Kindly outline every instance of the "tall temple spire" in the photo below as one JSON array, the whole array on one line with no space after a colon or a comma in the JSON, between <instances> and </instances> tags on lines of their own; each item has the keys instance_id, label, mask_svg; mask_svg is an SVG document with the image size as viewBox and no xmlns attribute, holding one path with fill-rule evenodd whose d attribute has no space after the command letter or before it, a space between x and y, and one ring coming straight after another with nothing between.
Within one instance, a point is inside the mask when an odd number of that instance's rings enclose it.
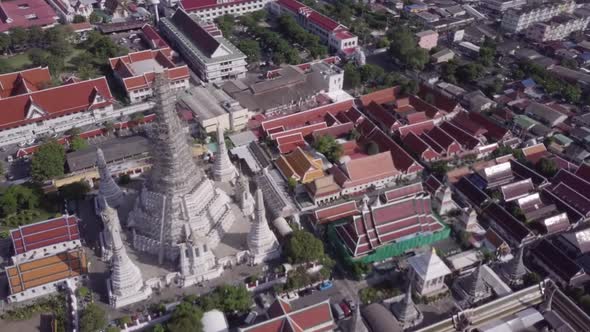
<instances>
[{"instance_id":1,"label":"tall temple spire","mask_svg":"<svg viewBox=\"0 0 590 332\"><path fill-rule=\"evenodd\" d=\"M505 264L504 267L503 273L510 285L518 285L523 282L523 278L526 273L526 269L523 262L524 246L519 246L517 254L514 258Z\"/></svg>"},{"instance_id":2,"label":"tall temple spire","mask_svg":"<svg viewBox=\"0 0 590 332\"><path fill-rule=\"evenodd\" d=\"M151 288L145 286L139 269L131 260L128 256L121 237L121 228L117 212L116 210L109 206L108 202L103 197L101 217L109 234L112 249L111 266L111 275L108 283L109 297L109 301L112 306L119 307L147 299L151 293Z\"/></svg>"},{"instance_id":3,"label":"tall temple spire","mask_svg":"<svg viewBox=\"0 0 590 332\"><path fill-rule=\"evenodd\" d=\"M127 224L134 229L133 244L136 249L158 256L159 262L167 261L176 261L180 255L181 245L186 239L184 228L187 224L191 233L198 237L205 237L213 249L236 220L229 203L230 199L224 191L215 187L213 181L207 178L193 160L187 138L175 109L175 99L167 78L161 73L156 73L153 87L154 92L156 120L151 131L153 164L151 175L136 201L135 206L129 215Z\"/></svg>"},{"instance_id":4,"label":"tall temple spire","mask_svg":"<svg viewBox=\"0 0 590 332\"><path fill-rule=\"evenodd\" d=\"M416 307L412 299L412 284L410 280L407 291L402 300L393 304L392 305L392 310L398 320L404 327L408 327L417 324L421 316Z\"/></svg>"},{"instance_id":5,"label":"tall temple spire","mask_svg":"<svg viewBox=\"0 0 590 332\"><path fill-rule=\"evenodd\" d=\"M468 276L464 279L463 288L466 294L473 299L478 299L487 294L488 294L488 288L483 279L481 272L481 262L476 269Z\"/></svg>"},{"instance_id":6,"label":"tall temple spire","mask_svg":"<svg viewBox=\"0 0 590 332\"><path fill-rule=\"evenodd\" d=\"M102 149L97 148L96 155L97 156L96 163L98 170L100 178L99 191L99 197L103 197L110 206L115 207L119 206L123 197L123 193L119 186L117 185L112 177L107 165Z\"/></svg>"},{"instance_id":7,"label":"tall temple spire","mask_svg":"<svg viewBox=\"0 0 590 332\"><path fill-rule=\"evenodd\" d=\"M154 162L151 179L148 184L151 190L167 194L178 192L184 193L190 191L203 177L201 170L196 167L186 136L179 118L175 109L175 98L164 75L157 73L154 82L155 99L156 103L154 111L158 119L155 123L152 134Z\"/></svg>"},{"instance_id":8,"label":"tall temple spire","mask_svg":"<svg viewBox=\"0 0 590 332\"><path fill-rule=\"evenodd\" d=\"M224 138L222 126L218 124L217 129L217 134L218 150L216 156L213 172L214 174L215 180L223 182L229 182L235 179L237 172L234 165L231 162L228 153Z\"/></svg>"},{"instance_id":9,"label":"tall temple spire","mask_svg":"<svg viewBox=\"0 0 590 332\"><path fill-rule=\"evenodd\" d=\"M256 206L255 217L248 236L248 246L250 251L252 264L258 264L264 261L271 260L280 257L280 248L275 235L269 227L266 217L262 190L258 188L255 195Z\"/></svg>"}]
</instances>

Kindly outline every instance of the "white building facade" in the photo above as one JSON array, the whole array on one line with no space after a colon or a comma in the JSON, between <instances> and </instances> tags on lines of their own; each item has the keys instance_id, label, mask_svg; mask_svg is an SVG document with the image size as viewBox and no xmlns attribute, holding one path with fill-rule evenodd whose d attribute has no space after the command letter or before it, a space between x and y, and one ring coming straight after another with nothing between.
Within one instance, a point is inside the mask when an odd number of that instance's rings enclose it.
<instances>
[{"instance_id":1,"label":"white building facade","mask_svg":"<svg viewBox=\"0 0 590 332\"><path fill-rule=\"evenodd\" d=\"M529 8L525 8L518 10L509 10L503 15L501 25L502 29L511 33L518 33L528 28L535 23L548 21L550 19L563 13L571 13L574 11L576 4L574 1L567 1L562 3L548 4L550 5Z\"/></svg>"},{"instance_id":2,"label":"white building facade","mask_svg":"<svg viewBox=\"0 0 590 332\"><path fill-rule=\"evenodd\" d=\"M526 38L539 42L556 41L565 39L573 32L585 30L590 21L590 17L587 16L583 17L572 16L562 20L545 23L536 23L526 30Z\"/></svg>"},{"instance_id":3,"label":"white building facade","mask_svg":"<svg viewBox=\"0 0 590 332\"><path fill-rule=\"evenodd\" d=\"M212 4L209 2L205 3L201 1L189 0L180 1L176 0L166 0L172 6L177 4L187 12L197 15L200 19L210 21L218 17L225 15L232 15L237 16L256 11L263 10L269 2L274 1L275 0L251 0L247 1L239 0L218 0Z\"/></svg>"},{"instance_id":4,"label":"white building facade","mask_svg":"<svg viewBox=\"0 0 590 332\"><path fill-rule=\"evenodd\" d=\"M198 75L200 79L206 82L218 82L230 79L237 79L245 77L247 70L246 55L226 39L220 34L213 35L203 28L199 22L197 17L192 17L181 9L177 9L175 13L169 18L162 18L160 21L161 32L172 44L180 53L190 68Z\"/></svg>"}]
</instances>

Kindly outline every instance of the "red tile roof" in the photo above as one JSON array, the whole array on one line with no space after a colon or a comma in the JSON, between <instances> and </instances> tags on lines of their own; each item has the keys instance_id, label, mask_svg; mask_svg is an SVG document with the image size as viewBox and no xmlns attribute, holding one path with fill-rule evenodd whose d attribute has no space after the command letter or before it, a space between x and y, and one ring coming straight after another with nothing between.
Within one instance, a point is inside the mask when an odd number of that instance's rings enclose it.
<instances>
[{"instance_id":1,"label":"red tile roof","mask_svg":"<svg viewBox=\"0 0 590 332\"><path fill-rule=\"evenodd\" d=\"M379 151L388 151L391 153L394 163L396 169L401 171L405 173L410 173L419 171L424 168L418 164L417 161L412 158L407 151L406 151L400 146L390 137L382 131L376 128L367 138L368 141L375 141L379 146Z\"/></svg>"},{"instance_id":2,"label":"red tile roof","mask_svg":"<svg viewBox=\"0 0 590 332\"><path fill-rule=\"evenodd\" d=\"M74 216L63 216L61 217L52 219L24 226L19 226L19 228L11 231L11 236L14 248L16 254L20 254L47 246L80 239L78 224L78 219Z\"/></svg>"},{"instance_id":3,"label":"red tile roof","mask_svg":"<svg viewBox=\"0 0 590 332\"><path fill-rule=\"evenodd\" d=\"M42 0L8 0L0 2L0 32L5 32L14 27L28 28L34 26L50 26L58 23L58 16L48 3ZM29 19L28 17L34 17L33 19Z\"/></svg>"},{"instance_id":4,"label":"red tile roof","mask_svg":"<svg viewBox=\"0 0 590 332\"><path fill-rule=\"evenodd\" d=\"M398 128L398 133L400 137L404 137L406 135L411 132L419 136L426 132L431 130L434 126L434 120L430 120L422 122L404 126Z\"/></svg>"},{"instance_id":5,"label":"red tile roof","mask_svg":"<svg viewBox=\"0 0 590 332\"><path fill-rule=\"evenodd\" d=\"M343 172L344 177L335 177L340 186L344 188L352 187L395 176L401 172L396 169L393 162L391 153L386 151L372 156L367 156L363 158L354 159L349 161L343 165L342 169L335 167L333 168L336 173Z\"/></svg>"},{"instance_id":6,"label":"red tile roof","mask_svg":"<svg viewBox=\"0 0 590 332\"><path fill-rule=\"evenodd\" d=\"M430 196L419 192L409 197L405 195L400 198L395 198L385 203L377 201L354 217L353 221L336 227L337 234L353 256L361 256L401 238L424 232L435 232L445 228L432 217L431 201ZM401 192L407 191L402 188Z\"/></svg>"},{"instance_id":7,"label":"red tile roof","mask_svg":"<svg viewBox=\"0 0 590 332\"><path fill-rule=\"evenodd\" d=\"M432 160L437 159L441 156L436 150L428 145L423 139L411 132L405 136L402 140L402 142L407 149L411 151L417 155L423 160L431 161Z\"/></svg>"},{"instance_id":8,"label":"red tile roof","mask_svg":"<svg viewBox=\"0 0 590 332\"><path fill-rule=\"evenodd\" d=\"M435 107L449 113L453 112L459 105L459 102L453 98L448 97L444 95L438 90L425 84L422 84L419 89L418 95L421 99L426 100L432 100Z\"/></svg>"},{"instance_id":9,"label":"red tile roof","mask_svg":"<svg viewBox=\"0 0 590 332\"><path fill-rule=\"evenodd\" d=\"M327 331L336 328L332 314L329 299L298 310L292 311L289 305L289 311L284 310L276 306L276 303L282 300L278 300L271 307L279 310L273 310L269 320L247 327L239 329L242 332L263 332L312 331ZM285 313L281 315L275 315L281 312Z\"/></svg>"},{"instance_id":10,"label":"red tile roof","mask_svg":"<svg viewBox=\"0 0 590 332\"><path fill-rule=\"evenodd\" d=\"M94 29L94 26L88 22L82 22L80 23L72 23L69 25L71 29L75 32L80 32Z\"/></svg>"},{"instance_id":11,"label":"red tile roof","mask_svg":"<svg viewBox=\"0 0 590 332\"><path fill-rule=\"evenodd\" d=\"M335 205L323 208L316 209L314 212L314 217L317 222L322 223L328 223L333 221L342 219L356 214L359 212L357 206L356 201L352 200L353 201L349 201Z\"/></svg>"},{"instance_id":12,"label":"red tile roof","mask_svg":"<svg viewBox=\"0 0 590 332\"><path fill-rule=\"evenodd\" d=\"M51 81L50 73L48 67L37 67L29 69L0 75L0 99L22 94L25 94L32 91L40 90L49 85Z\"/></svg>"},{"instance_id":13,"label":"red tile roof","mask_svg":"<svg viewBox=\"0 0 590 332\"><path fill-rule=\"evenodd\" d=\"M394 125L397 121L394 115L386 109L379 104L374 102L369 103L365 108L366 113L375 121L382 126L388 130L393 130Z\"/></svg>"},{"instance_id":14,"label":"red tile roof","mask_svg":"<svg viewBox=\"0 0 590 332\"><path fill-rule=\"evenodd\" d=\"M142 28L142 35L141 35L148 44L149 44L150 48L155 49L169 48L169 46L166 42L158 33L154 28L154 27L148 24L145 24Z\"/></svg>"},{"instance_id":15,"label":"red tile roof","mask_svg":"<svg viewBox=\"0 0 590 332\"><path fill-rule=\"evenodd\" d=\"M261 124L263 130L268 133L270 129L281 128L281 130L287 130L304 126L307 124L322 121L324 121L325 117L328 113L335 115L349 110L353 105L353 100L349 100L322 106L313 109L263 121Z\"/></svg>"},{"instance_id":16,"label":"red tile roof","mask_svg":"<svg viewBox=\"0 0 590 332\"><path fill-rule=\"evenodd\" d=\"M0 114L0 129L10 128L79 112L104 107L112 104L112 96L105 77L99 78L46 89L4 99L0 99L0 110L4 110ZM99 94L104 100L99 102L95 101ZM27 114L36 108L40 112L34 111L33 114Z\"/></svg>"},{"instance_id":17,"label":"red tile roof","mask_svg":"<svg viewBox=\"0 0 590 332\"><path fill-rule=\"evenodd\" d=\"M115 71L122 80L126 91L130 91L150 87L155 78L155 73L151 71L141 73L133 71L133 63L143 61L152 60L164 68L164 72L170 81L174 81L188 79L190 75L187 65L176 67L171 58L171 48L163 48L165 49L139 51L130 53L124 56L108 59L112 70Z\"/></svg>"},{"instance_id":18,"label":"red tile roof","mask_svg":"<svg viewBox=\"0 0 590 332\"><path fill-rule=\"evenodd\" d=\"M452 137L463 147L467 150L471 150L482 144L477 138L476 138L460 128L450 122L446 121L441 124L439 127Z\"/></svg>"},{"instance_id":19,"label":"red tile roof","mask_svg":"<svg viewBox=\"0 0 590 332\"><path fill-rule=\"evenodd\" d=\"M582 163L574 174L585 180L590 182L590 165L586 163Z\"/></svg>"},{"instance_id":20,"label":"red tile roof","mask_svg":"<svg viewBox=\"0 0 590 332\"><path fill-rule=\"evenodd\" d=\"M398 188L393 189L385 192L384 195L386 202L388 202L399 199L409 196L415 195L419 193L424 192L424 189L421 182L417 182L419 183L412 184Z\"/></svg>"},{"instance_id":21,"label":"red tile roof","mask_svg":"<svg viewBox=\"0 0 590 332\"><path fill-rule=\"evenodd\" d=\"M380 90L361 96L360 98L362 105L366 107L372 102L379 104L383 104L395 101L397 98L400 89L396 85L396 87L387 88Z\"/></svg>"},{"instance_id":22,"label":"red tile roof","mask_svg":"<svg viewBox=\"0 0 590 332\"><path fill-rule=\"evenodd\" d=\"M309 14L308 18L312 23L329 32L335 31L337 28L341 27L341 24L324 15L321 14L313 10Z\"/></svg>"}]
</instances>

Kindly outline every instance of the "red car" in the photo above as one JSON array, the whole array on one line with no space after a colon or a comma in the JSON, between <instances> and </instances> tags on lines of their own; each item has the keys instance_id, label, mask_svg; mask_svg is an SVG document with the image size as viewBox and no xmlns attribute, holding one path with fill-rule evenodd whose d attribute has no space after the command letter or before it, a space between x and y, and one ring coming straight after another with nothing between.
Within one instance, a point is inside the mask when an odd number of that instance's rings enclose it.
<instances>
[{"instance_id":1,"label":"red car","mask_svg":"<svg viewBox=\"0 0 590 332\"><path fill-rule=\"evenodd\" d=\"M352 313L347 303L343 302L339 304L344 313L345 317L349 317L353 314Z\"/></svg>"}]
</instances>

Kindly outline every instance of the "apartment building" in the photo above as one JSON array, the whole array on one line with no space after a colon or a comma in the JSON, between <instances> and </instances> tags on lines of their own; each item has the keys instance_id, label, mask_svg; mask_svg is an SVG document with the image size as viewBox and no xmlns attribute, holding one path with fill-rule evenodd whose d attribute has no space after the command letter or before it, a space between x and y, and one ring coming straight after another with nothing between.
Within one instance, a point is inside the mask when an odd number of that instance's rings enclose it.
<instances>
[{"instance_id":1,"label":"apartment building","mask_svg":"<svg viewBox=\"0 0 590 332\"><path fill-rule=\"evenodd\" d=\"M151 87L155 77L155 72L164 72L168 78L172 91L181 91L189 88L189 70L186 65L180 66L176 66L172 60L172 50L169 48L155 50L148 50L130 53L124 56L109 59L110 66L119 82L123 87L131 103L136 103L144 101L153 95L153 91Z\"/></svg>"},{"instance_id":2,"label":"apartment building","mask_svg":"<svg viewBox=\"0 0 590 332\"><path fill-rule=\"evenodd\" d=\"M221 16L229 14L230 15L239 16L247 13L264 9L268 3L275 0L180 0L165 0L172 6L178 4L180 8L184 9L185 11L195 15L201 19L209 21Z\"/></svg>"},{"instance_id":3,"label":"apartment building","mask_svg":"<svg viewBox=\"0 0 590 332\"><path fill-rule=\"evenodd\" d=\"M304 28L310 32L318 36L323 43L327 44L330 50L345 56L352 55L358 46L358 37L350 32L347 27L341 24L303 4L295 0L280 0L270 3L270 12L277 16L284 15L290 15Z\"/></svg>"},{"instance_id":4,"label":"apartment building","mask_svg":"<svg viewBox=\"0 0 590 332\"><path fill-rule=\"evenodd\" d=\"M221 32L212 24L207 24L196 17L189 15L185 10L178 8L170 18L162 18L160 21L161 32L164 37L168 39L174 48L177 49L191 69L196 72L200 79L206 82L218 82L229 79L244 78L247 71L246 55L222 36Z\"/></svg>"},{"instance_id":5,"label":"apartment building","mask_svg":"<svg viewBox=\"0 0 590 332\"><path fill-rule=\"evenodd\" d=\"M585 30L590 21L590 17L584 14L576 15L567 14L555 17L548 22L539 22L534 24L526 30L526 37L534 41L542 42L563 40L569 36L572 32Z\"/></svg>"},{"instance_id":6,"label":"apartment building","mask_svg":"<svg viewBox=\"0 0 590 332\"><path fill-rule=\"evenodd\" d=\"M502 29L511 33L518 33L523 31L538 22L546 22L559 15L566 13L573 13L576 5L574 1L558 2L557 4L556 2L541 6L533 7L528 6L517 10L515 9L509 10L503 15L501 25Z\"/></svg>"},{"instance_id":7,"label":"apartment building","mask_svg":"<svg viewBox=\"0 0 590 332\"><path fill-rule=\"evenodd\" d=\"M496 12L502 13L510 9L517 8L525 5L526 4L526 0L488 0L483 2L483 5L489 9Z\"/></svg>"}]
</instances>

